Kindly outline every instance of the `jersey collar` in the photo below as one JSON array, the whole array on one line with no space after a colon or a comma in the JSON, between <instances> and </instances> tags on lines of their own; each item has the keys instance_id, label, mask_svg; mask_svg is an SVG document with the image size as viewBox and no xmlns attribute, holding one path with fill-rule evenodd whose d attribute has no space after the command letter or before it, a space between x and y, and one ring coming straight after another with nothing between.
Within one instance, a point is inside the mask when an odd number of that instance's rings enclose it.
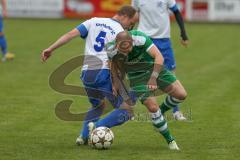
<instances>
[{"instance_id":1,"label":"jersey collar","mask_svg":"<svg viewBox=\"0 0 240 160\"><path fill-rule=\"evenodd\" d=\"M115 19L111 18L110 19L120 24L121 26L121 23Z\"/></svg>"}]
</instances>

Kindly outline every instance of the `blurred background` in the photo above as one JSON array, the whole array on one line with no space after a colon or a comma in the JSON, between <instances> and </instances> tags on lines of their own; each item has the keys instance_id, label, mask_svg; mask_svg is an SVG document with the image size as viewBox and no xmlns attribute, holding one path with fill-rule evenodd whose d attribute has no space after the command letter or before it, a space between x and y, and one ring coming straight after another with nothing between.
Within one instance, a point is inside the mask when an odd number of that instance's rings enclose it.
<instances>
[{"instance_id":1,"label":"blurred background","mask_svg":"<svg viewBox=\"0 0 240 160\"><path fill-rule=\"evenodd\" d=\"M107 17L111 16L124 4L129 4L132 2L129 0L7 0L8 17L19 17L26 18L24 17L33 18L77 18L94 17L92 16L100 17L102 16ZM209 22L207 21L216 22L240 22L240 0L176 0L184 16L187 21L202 21Z\"/></svg>"}]
</instances>

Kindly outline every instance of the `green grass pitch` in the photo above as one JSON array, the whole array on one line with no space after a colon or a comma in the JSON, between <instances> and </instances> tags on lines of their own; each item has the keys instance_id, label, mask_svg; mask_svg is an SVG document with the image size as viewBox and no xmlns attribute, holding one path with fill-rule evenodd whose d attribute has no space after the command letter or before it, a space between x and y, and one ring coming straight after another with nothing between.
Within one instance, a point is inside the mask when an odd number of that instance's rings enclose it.
<instances>
[{"instance_id":1,"label":"green grass pitch","mask_svg":"<svg viewBox=\"0 0 240 160\"><path fill-rule=\"evenodd\" d=\"M240 70L238 65L240 60L239 25L215 24L185 24L190 38L190 44L188 48L181 47L179 40L179 31L176 24L172 24L172 38L178 67L177 76L182 81L188 92L188 99L182 105L182 110L191 120L186 123L169 120L169 127L176 139L181 149L179 152L169 151L165 142L161 136L153 130L152 123L132 121L120 127L112 128L115 135L114 144L110 150L100 151L91 149L87 147L76 147L75 142L82 122L68 122L58 119L54 112L55 104L61 100L68 99L74 100L71 110L76 113L86 110L89 106L87 98L61 94L54 91L48 86L48 77L58 66L76 55L83 54L84 41L80 39L73 40L70 44L58 49L45 65L40 62L40 52L53 42L62 34L70 30L81 22L76 20L31 20L11 19L5 21L5 31L10 51L16 54L16 58L13 62L0 63L0 160L7 160L78 160L83 159L90 160L103 159L120 160L124 159L129 160L223 160L232 160L239 159L240 138L240 123L239 119L240 111ZM82 85L79 80L80 68L69 75L65 83L76 85ZM136 113L146 114L145 107L139 104L136 107Z\"/></svg>"}]
</instances>

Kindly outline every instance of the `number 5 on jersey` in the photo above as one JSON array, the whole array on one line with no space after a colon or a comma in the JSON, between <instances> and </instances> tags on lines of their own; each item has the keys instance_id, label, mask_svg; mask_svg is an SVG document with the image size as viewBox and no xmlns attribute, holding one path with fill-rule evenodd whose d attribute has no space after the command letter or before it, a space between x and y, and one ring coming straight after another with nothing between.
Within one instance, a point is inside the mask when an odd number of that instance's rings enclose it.
<instances>
[{"instance_id":1,"label":"number 5 on jersey","mask_svg":"<svg viewBox=\"0 0 240 160\"><path fill-rule=\"evenodd\" d=\"M96 43L94 46L94 48L96 52L101 52L103 50L105 43L106 32L103 31L102 30L96 38L97 45Z\"/></svg>"}]
</instances>

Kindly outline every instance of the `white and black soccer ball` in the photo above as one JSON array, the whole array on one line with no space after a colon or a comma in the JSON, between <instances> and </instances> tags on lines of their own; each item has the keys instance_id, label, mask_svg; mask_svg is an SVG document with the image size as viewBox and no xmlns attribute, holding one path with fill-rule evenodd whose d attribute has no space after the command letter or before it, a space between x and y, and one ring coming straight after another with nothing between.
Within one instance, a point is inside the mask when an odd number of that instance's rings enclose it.
<instances>
[{"instance_id":1,"label":"white and black soccer ball","mask_svg":"<svg viewBox=\"0 0 240 160\"><path fill-rule=\"evenodd\" d=\"M114 136L113 132L109 128L105 127L97 127L99 128L94 129L91 134L90 137L90 144L91 144L93 148L100 149L109 149L111 146L113 142Z\"/></svg>"}]
</instances>

